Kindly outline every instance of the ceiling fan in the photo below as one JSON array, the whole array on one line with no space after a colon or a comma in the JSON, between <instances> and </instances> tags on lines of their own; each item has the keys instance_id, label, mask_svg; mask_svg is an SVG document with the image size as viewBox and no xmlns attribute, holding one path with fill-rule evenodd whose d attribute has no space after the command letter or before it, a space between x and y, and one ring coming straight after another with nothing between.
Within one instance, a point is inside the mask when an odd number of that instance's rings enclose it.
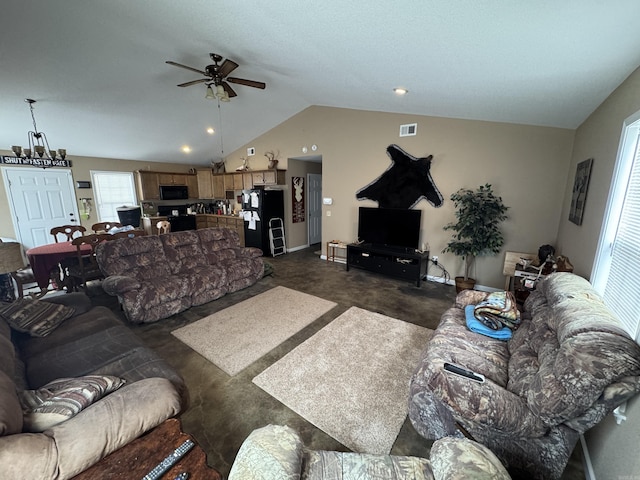
<instances>
[{"instance_id":1,"label":"ceiling fan","mask_svg":"<svg viewBox=\"0 0 640 480\"><path fill-rule=\"evenodd\" d=\"M207 77L176 85L179 87L185 87L201 83L207 84L207 98L215 98L216 95L220 100L228 101L230 97L238 96L229 83L231 83L248 86L265 90L266 84L262 82L227 76L239 66L236 62L229 59L223 59L223 57L214 53L210 53L210 58L214 63L205 67L204 71L178 63L171 61L166 61L167 64L193 71Z\"/></svg>"}]
</instances>

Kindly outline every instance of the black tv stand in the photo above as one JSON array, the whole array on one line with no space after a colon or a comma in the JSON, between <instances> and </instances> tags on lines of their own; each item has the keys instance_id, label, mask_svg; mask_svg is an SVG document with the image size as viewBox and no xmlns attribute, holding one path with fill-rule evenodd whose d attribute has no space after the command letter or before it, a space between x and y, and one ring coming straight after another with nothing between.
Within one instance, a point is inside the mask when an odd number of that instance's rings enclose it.
<instances>
[{"instance_id":1,"label":"black tv stand","mask_svg":"<svg viewBox=\"0 0 640 480\"><path fill-rule=\"evenodd\" d=\"M411 248L388 246L382 246L365 243L359 244L351 244L347 245L347 258L346 269L348 272L350 267L354 267L404 279L415 281L419 288L422 277L426 276L429 256L429 251L421 252Z\"/></svg>"}]
</instances>

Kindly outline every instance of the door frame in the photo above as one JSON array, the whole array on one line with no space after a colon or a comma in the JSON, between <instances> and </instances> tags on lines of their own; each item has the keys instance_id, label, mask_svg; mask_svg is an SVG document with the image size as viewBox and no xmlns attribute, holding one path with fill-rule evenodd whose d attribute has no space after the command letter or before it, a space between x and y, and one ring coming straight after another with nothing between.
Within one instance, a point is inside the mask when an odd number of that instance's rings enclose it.
<instances>
[{"instance_id":1,"label":"door frame","mask_svg":"<svg viewBox=\"0 0 640 480\"><path fill-rule=\"evenodd\" d=\"M15 201L10 185L9 178L9 172L13 171L17 172L26 171L30 168L34 169L34 172L40 173L40 170L35 169L35 167L24 167L4 166L0 168L2 175L13 228L15 237L17 241L24 245L24 243L18 223L14 205ZM81 224L77 202L77 197L73 182L73 177L72 170L68 168L56 168L54 171L67 174L68 181L68 185L73 204L74 214L78 220L78 224Z\"/></svg>"},{"instance_id":2,"label":"door frame","mask_svg":"<svg viewBox=\"0 0 640 480\"><path fill-rule=\"evenodd\" d=\"M310 180L311 176L316 176L320 177L322 183L322 174L308 173L306 177L307 187L307 199L306 199L309 212L307 218L307 244L308 246L312 245L311 240L311 220L310 222L311 213L310 209L311 205L310 199L312 195L312 189L311 187L312 183ZM322 189L320 189L319 193L319 208L320 216L319 228L320 238L319 243L322 244L322 223L323 219L322 214Z\"/></svg>"}]
</instances>

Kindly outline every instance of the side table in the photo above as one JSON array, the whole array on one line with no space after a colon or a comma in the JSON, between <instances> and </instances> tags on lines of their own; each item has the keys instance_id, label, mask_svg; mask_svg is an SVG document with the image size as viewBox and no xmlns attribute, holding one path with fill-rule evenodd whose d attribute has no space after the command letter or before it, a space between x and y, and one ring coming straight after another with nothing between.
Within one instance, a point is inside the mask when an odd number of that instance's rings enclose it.
<instances>
[{"instance_id":1,"label":"side table","mask_svg":"<svg viewBox=\"0 0 640 480\"><path fill-rule=\"evenodd\" d=\"M105 457L93 466L76 476L73 480L118 479L141 479L185 441L189 439L195 442L192 436L181 431L181 425L179 419L169 419L151 431ZM197 443L194 447L188 452L169 470L161 478L171 480L184 471L189 473L189 480L222 480L221 473L207 465L206 454Z\"/></svg>"},{"instance_id":2,"label":"side table","mask_svg":"<svg viewBox=\"0 0 640 480\"><path fill-rule=\"evenodd\" d=\"M346 252L347 244L341 241L337 240L333 240L328 242L327 243L327 252L326 259L328 263L330 261L335 262L337 258L339 260L344 260L346 264ZM345 255L337 255L337 249L345 249Z\"/></svg>"}]
</instances>

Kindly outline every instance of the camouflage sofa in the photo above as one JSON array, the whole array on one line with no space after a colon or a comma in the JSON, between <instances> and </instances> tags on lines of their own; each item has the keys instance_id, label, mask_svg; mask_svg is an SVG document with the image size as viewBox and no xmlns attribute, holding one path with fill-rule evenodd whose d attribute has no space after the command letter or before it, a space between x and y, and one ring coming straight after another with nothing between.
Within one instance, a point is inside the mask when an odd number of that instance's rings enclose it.
<instances>
[{"instance_id":1,"label":"camouflage sofa","mask_svg":"<svg viewBox=\"0 0 640 480\"><path fill-rule=\"evenodd\" d=\"M559 479L581 434L599 422L618 405L640 391L640 346L630 338L587 280L569 273L555 273L544 279L525 302L522 323L508 342L501 341L468 331L463 307L484 300L486 293L467 290L459 294L453 307L445 312L410 383L409 417L416 430L427 439L436 439L465 432L494 452L514 477L514 471L528 478ZM487 381L480 383L443 371L443 362L455 363L484 375Z\"/></svg>"},{"instance_id":2,"label":"camouflage sofa","mask_svg":"<svg viewBox=\"0 0 640 480\"><path fill-rule=\"evenodd\" d=\"M192 306L206 303L229 293L248 287L262 278L264 268L261 249L251 247L242 247L237 231L226 228L208 228L198 230L176 232L157 236L152 235L104 242L96 248L97 263L105 276L102 286L106 293L117 296L128 320L133 323L148 323L157 321L183 311Z\"/></svg>"},{"instance_id":3,"label":"camouflage sofa","mask_svg":"<svg viewBox=\"0 0 640 480\"><path fill-rule=\"evenodd\" d=\"M492 452L482 445L467 439L458 439L450 437L436 441L431 448L430 459L416 457L353 453L354 452L318 451L305 448L299 435L290 427L269 425L252 432L243 443L232 466L228 480L274 480L289 479L312 480L345 480L349 479L368 480L465 480L471 478L477 480L509 480L510 476Z\"/></svg>"}]
</instances>

